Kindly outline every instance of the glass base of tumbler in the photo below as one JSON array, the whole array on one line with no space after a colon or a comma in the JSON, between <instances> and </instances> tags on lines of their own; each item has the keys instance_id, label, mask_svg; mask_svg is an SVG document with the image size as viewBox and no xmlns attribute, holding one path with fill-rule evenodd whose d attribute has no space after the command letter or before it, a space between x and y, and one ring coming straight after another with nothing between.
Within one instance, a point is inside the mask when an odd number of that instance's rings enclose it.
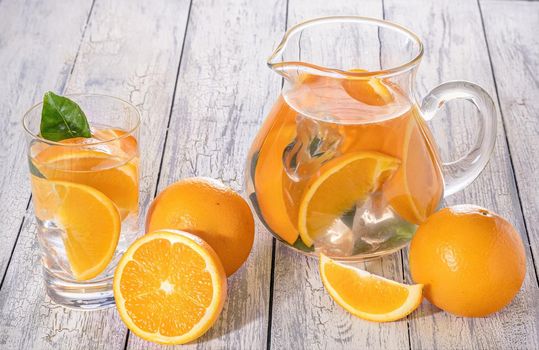
<instances>
[{"instance_id":1,"label":"glass base of tumbler","mask_svg":"<svg viewBox=\"0 0 539 350\"><path fill-rule=\"evenodd\" d=\"M44 280L47 293L52 300L54 302L65 307L80 310L97 310L115 306L115 302L113 292L113 277L93 282L72 282L57 277L45 268L43 268Z\"/></svg>"}]
</instances>

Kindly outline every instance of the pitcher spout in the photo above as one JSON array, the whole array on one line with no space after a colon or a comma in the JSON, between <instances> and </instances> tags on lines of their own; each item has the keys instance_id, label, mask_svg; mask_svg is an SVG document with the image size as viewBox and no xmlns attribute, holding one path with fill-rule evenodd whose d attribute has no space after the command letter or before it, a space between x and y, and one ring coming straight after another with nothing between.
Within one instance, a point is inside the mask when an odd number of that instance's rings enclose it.
<instances>
[{"instance_id":1,"label":"pitcher spout","mask_svg":"<svg viewBox=\"0 0 539 350\"><path fill-rule=\"evenodd\" d=\"M359 79L373 77L383 78L396 76L410 71L417 67L423 53L423 45L417 36L408 30L396 24L381 20L356 16L333 16L313 19L300 23L290 28L267 60L268 66L278 74L285 78L288 83L294 83L303 73L340 79ZM381 46L380 41L381 36L394 43L391 47ZM365 46L377 48L376 52L365 50Z\"/></svg>"}]
</instances>

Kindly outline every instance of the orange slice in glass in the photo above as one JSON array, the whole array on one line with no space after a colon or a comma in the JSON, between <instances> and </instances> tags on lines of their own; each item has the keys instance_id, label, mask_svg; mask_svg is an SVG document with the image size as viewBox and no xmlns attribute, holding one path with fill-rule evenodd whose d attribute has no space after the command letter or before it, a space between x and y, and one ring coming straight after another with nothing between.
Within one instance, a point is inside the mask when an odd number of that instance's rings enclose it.
<instances>
[{"instance_id":1,"label":"orange slice in glass","mask_svg":"<svg viewBox=\"0 0 539 350\"><path fill-rule=\"evenodd\" d=\"M117 208L109 198L99 191L84 185L60 181L49 181L33 177L33 183L34 202L36 206L36 212L47 212L49 217L53 215L65 231L64 243L67 257L73 274L76 279L82 281L94 278L103 272L113 257L119 238L121 226L121 221Z\"/></svg>"},{"instance_id":2,"label":"orange slice in glass","mask_svg":"<svg viewBox=\"0 0 539 350\"><path fill-rule=\"evenodd\" d=\"M225 272L216 253L208 244L196 236L179 231L169 230L159 230L141 237L130 246L121 259L115 273L113 287L117 308L122 319L130 330L145 340L165 344L183 344L198 338L208 330L217 319L225 302L227 284Z\"/></svg>"},{"instance_id":3,"label":"orange slice in glass","mask_svg":"<svg viewBox=\"0 0 539 350\"><path fill-rule=\"evenodd\" d=\"M372 321L381 322L393 321L403 318L415 310L420 304L422 300L422 291L423 285L419 284L413 285L406 285L374 275L366 271L336 262L321 253L319 263L320 273L324 286L332 298L347 311L360 318Z\"/></svg>"},{"instance_id":4,"label":"orange slice in glass","mask_svg":"<svg viewBox=\"0 0 539 350\"><path fill-rule=\"evenodd\" d=\"M46 149L35 157L34 164L43 175L49 180L74 182L92 187L103 193L113 201L118 208L123 220L129 213L138 211L138 171L137 164L133 162L125 162L121 159L107 153L88 149L71 149L58 146L53 146Z\"/></svg>"},{"instance_id":5,"label":"orange slice in glass","mask_svg":"<svg viewBox=\"0 0 539 350\"><path fill-rule=\"evenodd\" d=\"M109 129L99 129L94 132L93 135L96 138L103 141L118 139L114 141L109 141L119 144L121 150L129 155L133 155L137 153L137 149L138 145L137 141L135 137L131 135L126 135L127 133L126 131L118 129L111 128Z\"/></svg>"}]
</instances>

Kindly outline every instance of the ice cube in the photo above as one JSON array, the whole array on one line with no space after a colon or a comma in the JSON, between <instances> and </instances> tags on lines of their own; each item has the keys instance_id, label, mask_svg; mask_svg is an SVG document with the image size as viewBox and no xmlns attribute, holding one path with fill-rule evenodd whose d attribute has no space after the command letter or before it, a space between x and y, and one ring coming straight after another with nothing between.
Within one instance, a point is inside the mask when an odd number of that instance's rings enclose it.
<instances>
[{"instance_id":1,"label":"ice cube","mask_svg":"<svg viewBox=\"0 0 539 350\"><path fill-rule=\"evenodd\" d=\"M349 256L354 253L354 234L351 228L345 224L342 220L338 219L330 227L323 236L318 238L314 244L315 248L315 251L331 256L336 256L340 257Z\"/></svg>"},{"instance_id":2,"label":"ice cube","mask_svg":"<svg viewBox=\"0 0 539 350\"><path fill-rule=\"evenodd\" d=\"M356 253L364 253L373 252L380 249L386 249L393 245L392 240L396 244L401 244L410 238L415 226L408 223L396 214L381 192L377 191L370 195L361 205L357 205L354 217L352 230L354 234L355 247ZM400 235L410 235L406 237L400 237Z\"/></svg>"},{"instance_id":3,"label":"ice cube","mask_svg":"<svg viewBox=\"0 0 539 350\"><path fill-rule=\"evenodd\" d=\"M288 176L295 181L301 181L306 179L313 175L321 166L325 162L338 155L340 145L342 140L342 136L339 132L335 124L318 121L311 118L298 115L296 123L297 135L293 142L286 148L283 157L284 168Z\"/></svg>"}]
</instances>

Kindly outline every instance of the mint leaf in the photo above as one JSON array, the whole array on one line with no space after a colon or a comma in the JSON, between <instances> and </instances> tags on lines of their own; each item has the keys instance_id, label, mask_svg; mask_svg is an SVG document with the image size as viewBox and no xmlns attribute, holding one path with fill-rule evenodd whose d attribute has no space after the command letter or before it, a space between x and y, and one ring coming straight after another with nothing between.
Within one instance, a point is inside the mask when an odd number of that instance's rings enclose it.
<instances>
[{"instance_id":1,"label":"mint leaf","mask_svg":"<svg viewBox=\"0 0 539 350\"><path fill-rule=\"evenodd\" d=\"M301 237L298 237L294 244L292 245L296 248L302 251L309 252L313 252L314 250L314 246L309 247L302 241Z\"/></svg>"},{"instance_id":2,"label":"mint leaf","mask_svg":"<svg viewBox=\"0 0 539 350\"><path fill-rule=\"evenodd\" d=\"M49 91L44 94L42 114L40 128L41 137L53 141L60 141L66 139L78 137L83 137L87 138L91 137L90 128L86 116L80 107L73 101L65 97L57 95Z\"/></svg>"},{"instance_id":3,"label":"mint leaf","mask_svg":"<svg viewBox=\"0 0 539 350\"><path fill-rule=\"evenodd\" d=\"M35 165L31 159L29 157L29 165L30 173L35 176L41 178L45 178L45 177L39 170Z\"/></svg>"}]
</instances>

